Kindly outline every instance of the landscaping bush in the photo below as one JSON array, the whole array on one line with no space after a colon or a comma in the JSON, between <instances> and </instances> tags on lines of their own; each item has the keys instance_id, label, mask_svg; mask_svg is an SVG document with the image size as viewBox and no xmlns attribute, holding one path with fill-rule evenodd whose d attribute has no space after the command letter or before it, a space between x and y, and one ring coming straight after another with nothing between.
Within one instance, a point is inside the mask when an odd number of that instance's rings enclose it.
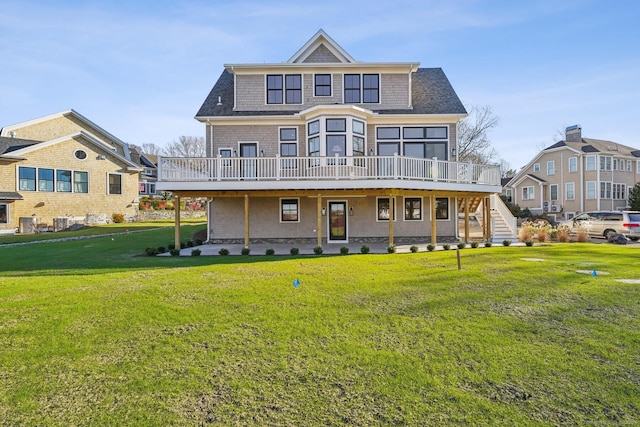
<instances>
[{"instance_id":1,"label":"landscaping bush","mask_svg":"<svg viewBox=\"0 0 640 427\"><path fill-rule=\"evenodd\" d=\"M316 255L321 255L323 252L323 250L321 246L315 246L313 250Z\"/></svg>"},{"instance_id":2,"label":"landscaping bush","mask_svg":"<svg viewBox=\"0 0 640 427\"><path fill-rule=\"evenodd\" d=\"M242 247L241 254L246 256L250 254L250 248L246 247L244 247L243 249Z\"/></svg>"},{"instance_id":3,"label":"landscaping bush","mask_svg":"<svg viewBox=\"0 0 640 427\"><path fill-rule=\"evenodd\" d=\"M187 246L190 247L194 247L194 242L190 240L186 242Z\"/></svg>"},{"instance_id":4,"label":"landscaping bush","mask_svg":"<svg viewBox=\"0 0 640 427\"><path fill-rule=\"evenodd\" d=\"M427 246L427 250L430 252L435 250L436 246L433 244L428 244Z\"/></svg>"},{"instance_id":5,"label":"landscaping bush","mask_svg":"<svg viewBox=\"0 0 640 427\"><path fill-rule=\"evenodd\" d=\"M502 241L503 245L503 246L508 247L506 246L510 246L512 242L510 242L512 241L507 239Z\"/></svg>"},{"instance_id":6,"label":"landscaping bush","mask_svg":"<svg viewBox=\"0 0 640 427\"><path fill-rule=\"evenodd\" d=\"M362 245L360 249L360 252L363 254L367 254L371 251L370 250L369 246L365 245Z\"/></svg>"},{"instance_id":7,"label":"landscaping bush","mask_svg":"<svg viewBox=\"0 0 640 427\"><path fill-rule=\"evenodd\" d=\"M124 214L118 213L113 213L112 215L112 219L114 223L123 223L125 220Z\"/></svg>"},{"instance_id":8,"label":"landscaping bush","mask_svg":"<svg viewBox=\"0 0 640 427\"><path fill-rule=\"evenodd\" d=\"M557 233L557 241L560 242L564 243L569 242L570 238L570 234L568 230L569 229L564 228L563 229L559 229Z\"/></svg>"},{"instance_id":9,"label":"landscaping bush","mask_svg":"<svg viewBox=\"0 0 640 427\"><path fill-rule=\"evenodd\" d=\"M218 251L219 255L224 256L228 256L229 254L229 250L225 248L222 248Z\"/></svg>"},{"instance_id":10,"label":"landscaping bush","mask_svg":"<svg viewBox=\"0 0 640 427\"><path fill-rule=\"evenodd\" d=\"M526 240L525 243L525 245L529 247L533 246L533 242L534 244L533 240Z\"/></svg>"},{"instance_id":11,"label":"landscaping bush","mask_svg":"<svg viewBox=\"0 0 640 427\"><path fill-rule=\"evenodd\" d=\"M488 241L484 243L484 245L486 248L490 248L492 246L492 242Z\"/></svg>"},{"instance_id":12,"label":"landscaping bush","mask_svg":"<svg viewBox=\"0 0 640 427\"><path fill-rule=\"evenodd\" d=\"M146 255L150 256L154 256L158 254L159 253L158 248L154 247L149 247L145 249L145 251Z\"/></svg>"},{"instance_id":13,"label":"landscaping bush","mask_svg":"<svg viewBox=\"0 0 640 427\"><path fill-rule=\"evenodd\" d=\"M167 247L169 251L175 248L175 244L171 243L170 245L169 243Z\"/></svg>"},{"instance_id":14,"label":"landscaping bush","mask_svg":"<svg viewBox=\"0 0 640 427\"><path fill-rule=\"evenodd\" d=\"M175 248L171 250L170 251L170 255L173 256L179 256L180 254L180 250Z\"/></svg>"},{"instance_id":15,"label":"landscaping bush","mask_svg":"<svg viewBox=\"0 0 640 427\"><path fill-rule=\"evenodd\" d=\"M548 237L548 235L547 230L543 229L539 229L536 236L538 240L538 242L543 243L547 241Z\"/></svg>"},{"instance_id":16,"label":"landscaping bush","mask_svg":"<svg viewBox=\"0 0 640 427\"><path fill-rule=\"evenodd\" d=\"M158 252L159 253L163 253L167 252L167 248L164 247L164 246L160 246L157 248Z\"/></svg>"},{"instance_id":17,"label":"landscaping bush","mask_svg":"<svg viewBox=\"0 0 640 427\"><path fill-rule=\"evenodd\" d=\"M442 246L444 250L449 250L450 248L450 244L446 243L442 245Z\"/></svg>"},{"instance_id":18,"label":"landscaping bush","mask_svg":"<svg viewBox=\"0 0 640 427\"><path fill-rule=\"evenodd\" d=\"M587 242L589 239L587 231L582 228L580 228L577 233L576 238L577 241L580 242Z\"/></svg>"},{"instance_id":19,"label":"landscaping bush","mask_svg":"<svg viewBox=\"0 0 640 427\"><path fill-rule=\"evenodd\" d=\"M523 226L520 230L518 237L518 238L520 242L524 242L531 239L532 237L531 229L529 227L525 227Z\"/></svg>"},{"instance_id":20,"label":"landscaping bush","mask_svg":"<svg viewBox=\"0 0 640 427\"><path fill-rule=\"evenodd\" d=\"M183 249L187 247L187 244L184 242L180 242L180 248Z\"/></svg>"},{"instance_id":21,"label":"landscaping bush","mask_svg":"<svg viewBox=\"0 0 640 427\"><path fill-rule=\"evenodd\" d=\"M267 250L266 248L265 255L267 256L271 256L275 254L275 250L272 248L268 248Z\"/></svg>"},{"instance_id":22,"label":"landscaping bush","mask_svg":"<svg viewBox=\"0 0 640 427\"><path fill-rule=\"evenodd\" d=\"M199 239L195 239L195 245L198 246L202 245L203 244L203 240Z\"/></svg>"},{"instance_id":23,"label":"landscaping bush","mask_svg":"<svg viewBox=\"0 0 640 427\"><path fill-rule=\"evenodd\" d=\"M349 248L347 247L341 247L340 249L340 253L343 255L347 255L349 252Z\"/></svg>"},{"instance_id":24,"label":"landscaping bush","mask_svg":"<svg viewBox=\"0 0 640 427\"><path fill-rule=\"evenodd\" d=\"M457 245L458 249L462 249L466 248L466 243L464 242L459 242Z\"/></svg>"},{"instance_id":25,"label":"landscaping bush","mask_svg":"<svg viewBox=\"0 0 640 427\"><path fill-rule=\"evenodd\" d=\"M419 250L418 246L414 245L413 244L410 248L410 251L413 253L419 252L417 251Z\"/></svg>"},{"instance_id":26,"label":"landscaping bush","mask_svg":"<svg viewBox=\"0 0 640 427\"><path fill-rule=\"evenodd\" d=\"M470 246L472 247L470 248L478 248L479 244L477 241L473 241L475 242L471 242Z\"/></svg>"},{"instance_id":27,"label":"landscaping bush","mask_svg":"<svg viewBox=\"0 0 640 427\"><path fill-rule=\"evenodd\" d=\"M290 254L293 255L298 255L299 253L299 248L295 247L292 247L290 250Z\"/></svg>"},{"instance_id":28,"label":"landscaping bush","mask_svg":"<svg viewBox=\"0 0 640 427\"><path fill-rule=\"evenodd\" d=\"M199 249L193 249L191 252L191 256L200 256L201 254L201 250Z\"/></svg>"},{"instance_id":29,"label":"landscaping bush","mask_svg":"<svg viewBox=\"0 0 640 427\"><path fill-rule=\"evenodd\" d=\"M396 246L394 245L389 245L387 249L388 253L395 253L396 251Z\"/></svg>"}]
</instances>

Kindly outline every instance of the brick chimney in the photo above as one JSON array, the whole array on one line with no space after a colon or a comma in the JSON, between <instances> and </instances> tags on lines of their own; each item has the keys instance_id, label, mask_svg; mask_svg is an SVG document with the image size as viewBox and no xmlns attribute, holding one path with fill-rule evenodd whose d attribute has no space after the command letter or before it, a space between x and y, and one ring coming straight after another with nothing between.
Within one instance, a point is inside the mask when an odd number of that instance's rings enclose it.
<instances>
[{"instance_id":1,"label":"brick chimney","mask_svg":"<svg viewBox=\"0 0 640 427\"><path fill-rule=\"evenodd\" d=\"M581 130L581 126L579 125L572 125L574 126L570 126L565 129L565 141L568 142L582 142Z\"/></svg>"}]
</instances>

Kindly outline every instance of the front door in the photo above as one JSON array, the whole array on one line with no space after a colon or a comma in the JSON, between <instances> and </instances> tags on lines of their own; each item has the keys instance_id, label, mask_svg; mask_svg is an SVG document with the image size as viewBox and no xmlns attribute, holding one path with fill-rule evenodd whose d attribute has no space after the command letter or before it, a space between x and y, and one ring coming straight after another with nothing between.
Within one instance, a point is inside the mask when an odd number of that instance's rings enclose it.
<instances>
[{"instance_id":1,"label":"front door","mask_svg":"<svg viewBox=\"0 0 640 427\"><path fill-rule=\"evenodd\" d=\"M257 164L256 160L257 156L257 143L240 143L240 157L247 158L242 160L241 165L241 176L244 178L257 178Z\"/></svg>"},{"instance_id":2,"label":"front door","mask_svg":"<svg viewBox=\"0 0 640 427\"><path fill-rule=\"evenodd\" d=\"M329 202L329 242L347 242L347 217L346 210L347 212L346 202Z\"/></svg>"}]
</instances>

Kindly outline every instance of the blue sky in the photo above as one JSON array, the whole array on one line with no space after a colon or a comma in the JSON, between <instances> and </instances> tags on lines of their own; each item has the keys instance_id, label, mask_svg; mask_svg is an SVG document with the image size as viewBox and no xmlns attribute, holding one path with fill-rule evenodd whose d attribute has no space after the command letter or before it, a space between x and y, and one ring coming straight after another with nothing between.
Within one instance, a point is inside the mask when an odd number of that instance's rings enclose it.
<instances>
[{"instance_id":1,"label":"blue sky","mask_svg":"<svg viewBox=\"0 0 640 427\"><path fill-rule=\"evenodd\" d=\"M357 60L381 62L420 62L422 67L442 67L465 104L489 105L501 121L489 136L500 156L516 169L525 165L540 149L558 140L564 127L581 123L584 137L607 139L640 149L638 129L640 89L640 1L593 0L515 1L511 0L339 1L306 2L296 1L186 1L18 1L4 0L0 14L0 94L0 126L6 126L72 108L123 140L133 144L154 143L163 146L183 135L204 136L204 126L192 119L227 63L284 62L321 28Z\"/></svg>"}]
</instances>

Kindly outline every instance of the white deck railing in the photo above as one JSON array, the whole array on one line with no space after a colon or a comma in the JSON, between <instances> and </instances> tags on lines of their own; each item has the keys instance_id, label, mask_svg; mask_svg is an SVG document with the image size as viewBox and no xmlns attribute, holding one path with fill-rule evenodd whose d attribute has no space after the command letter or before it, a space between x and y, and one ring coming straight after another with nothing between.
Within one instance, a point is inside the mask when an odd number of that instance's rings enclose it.
<instances>
[{"instance_id":1,"label":"white deck railing","mask_svg":"<svg viewBox=\"0 0 640 427\"><path fill-rule=\"evenodd\" d=\"M493 185L500 185L500 171L498 165L480 165L469 163L396 156L304 157L237 157L195 158L161 157L158 161L158 181L177 182L236 181L241 180L276 181L294 180L403 179L439 182Z\"/></svg>"}]
</instances>

